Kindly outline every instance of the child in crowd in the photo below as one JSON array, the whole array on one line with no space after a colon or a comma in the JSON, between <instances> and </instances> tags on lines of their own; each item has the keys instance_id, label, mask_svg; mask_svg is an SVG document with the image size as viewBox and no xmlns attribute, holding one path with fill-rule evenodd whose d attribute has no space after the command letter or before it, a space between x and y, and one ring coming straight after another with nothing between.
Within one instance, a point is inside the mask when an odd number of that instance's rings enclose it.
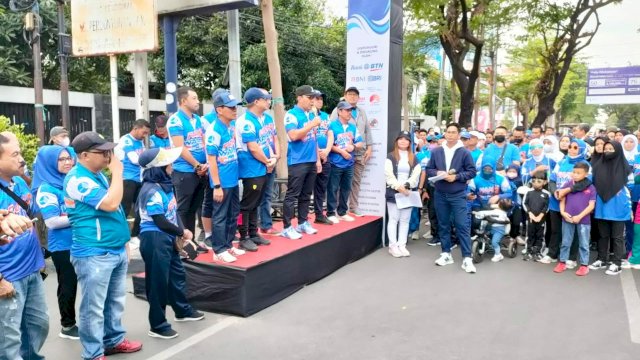
<instances>
[{"instance_id":1,"label":"child in crowd","mask_svg":"<svg viewBox=\"0 0 640 360\"><path fill-rule=\"evenodd\" d=\"M579 256L580 266L576 273L579 276L584 276L588 274L589 270L589 247L591 224L590 213L594 210L596 199L596 192L595 188L587 177L589 170L589 164L582 162L575 164L572 173L572 180L568 182L559 190L557 190L556 198L560 199L560 211L562 218L562 241L560 251L559 262L554 269L554 272L559 273L563 272L567 269L566 262L569 256L569 251L574 238L574 233L578 231L579 247Z\"/></svg>"},{"instance_id":2,"label":"child in crowd","mask_svg":"<svg viewBox=\"0 0 640 360\"><path fill-rule=\"evenodd\" d=\"M521 234L524 234L523 222L522 204L519 196L516 190L521 186L523 186L523 182L520 173L521 169L518 165L512 164L507 167L506 176L512 190L512 195L511 199L513 204L513 208L510 214L511 231L508 235L512 238L517 240L519 245L524 245L525 241Z\"/></svg>"},{"instance_id":3,"label":"child in crowd","mask_svg":"<svg viewBox=\"0 0 640 360\"><path fill-rule=\"evenodd\" d=\"M522 205L524 210L528 216L529 221L527 229L527 252L523 258L524 261L534 260L538 260L542 258L541 252L542 243L544 236L544 229L545 219L549 206L549 201L550 193L543 188L546 184L546 172L540 171L534 173L531 179L532 189L524 194Z\"/></svg>"}]
</instances>

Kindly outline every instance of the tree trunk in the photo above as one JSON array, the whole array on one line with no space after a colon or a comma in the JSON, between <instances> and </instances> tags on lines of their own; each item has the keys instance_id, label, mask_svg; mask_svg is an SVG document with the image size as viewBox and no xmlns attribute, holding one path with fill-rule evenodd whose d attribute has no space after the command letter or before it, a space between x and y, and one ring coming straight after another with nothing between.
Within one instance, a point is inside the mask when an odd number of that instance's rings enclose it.
<instances>
[{"instance_id":1,"label":"tree trunk","mask_svg":"<svg viewBox=\"0 0 640 360\"><path fill-rule=\"evenodd\" d=\"M458 122L460 126L466 128L470 128L473 114L474 99L473 92L468 91L466 92L461 92L460 97L460 113L459 117Z\"/></svg>"},{"instance_id":2,"label":"tree trunk","mask_svg":"<svg viewBox=\"0 0 640 360\"><path fill-rule=\"evenodd\" d=\"M403 118L403 123L402 128L403 126L404 130L409 131L410 129L409 111L408 92L408 85L406 80L406 76L407 75L403 74L402 79L402 96Z\"/></svg>"},{"instance_id":3,"label":"tree trunk","mask_svg":"<svg viewBox=\"0 0 640 360\"><path fill-rule=\"evenodd\" d=\"M456 116L455 111L456 113L456 104L457 100L456 87L457 87L455 82L452 77L451 82L451 118L446 121L447 123L451 122L455 122Z\"/></svg>"},{"instance_id":4,"label":"tree trunk","mask_svg":"<svg viewBox=\"0 0 640 360\"><path fill-rule=\"evenodd\" d=\"M539 98L538 105L538 111L534 120L531 126L538 125L542 126L550 116L552 116L555 112L554 104L557 95L553 95L551 96L547 96Z\"/></svg>"},{"instance_id":5,"label":"tree trunk","mask_svg":"<svg viewBox=\"0 0 640 360\"><path fill-rule=\"evenodd\" d=\"M275 118L274 118L280 149L281 158L278 162L276 170L279 178L288 178L288 169L286 160L288 143L284 123L285 112L281 78L281 71L278 52L278 41L273 12L273 5L272 0L261 0L262 14L268 65L271 86L273 99L272 104Z\"/></svg>"}]
</instances>

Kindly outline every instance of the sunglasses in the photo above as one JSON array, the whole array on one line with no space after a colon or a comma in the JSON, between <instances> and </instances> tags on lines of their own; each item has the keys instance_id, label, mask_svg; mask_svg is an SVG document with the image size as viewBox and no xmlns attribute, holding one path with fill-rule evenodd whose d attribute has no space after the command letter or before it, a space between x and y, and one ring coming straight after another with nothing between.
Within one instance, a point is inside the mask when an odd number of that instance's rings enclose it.
<instances>
[{"instance_id":1,"label":"sunglasses","mask_svg":"<svg viewBox=\"0 0 640 360\"><path fill-rule=\"evenodd\" d=\"M536 146L531 146L530 149L532 150L537 149L541 149L544 147L540 145L534 145Z\"/></svg>"},{"instance_id":2,"label":"sunglasses","mask_svg":"<svg viewBox=\"0 0 640 360\"><path fill-rule=\"evenodd\" d=\"M568 148L578 150L579 148L580 147L576 145L572 145Z\"/></svg>"},{"instance_id":3,"label":"sunglasses","mask_svg":"<svg viewBox=\"0 0 640 360\"><path fill-rule=\"evenodd\" d=\"M227 108L234 111L237 110L237 106L224 106Z\"/></svg>"}]
</instances>

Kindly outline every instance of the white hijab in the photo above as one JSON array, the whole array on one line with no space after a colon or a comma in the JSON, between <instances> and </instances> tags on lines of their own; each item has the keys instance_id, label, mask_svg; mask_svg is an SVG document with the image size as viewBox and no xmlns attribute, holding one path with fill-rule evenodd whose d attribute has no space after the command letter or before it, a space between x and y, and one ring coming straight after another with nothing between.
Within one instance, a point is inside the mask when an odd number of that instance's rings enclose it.
<instances>
[{"instance_id":1,"label":"white hijab","mask_svg":"<svg viewBox=\"0 0 640 360\"><path fill-rule=\"evenodd\" d=\"M547 157L554 160L554 161L558 162L564 158L564 153L560 152L558 139L553 135L549 135L551 136L546 136L542 138L544 144L544 140L547 140L551 142L551 146L544 146L544 152Z\"/></svg>"},{"instance_id":2,"label":"white hijab","mask_svg":"<svg viewBox=\"0 0 640 360\"><path fill-rule=\"evenodd\" d=\"M636 156L638 153L638 140L635 135L630 134L623 136L622 143L623 151L626 159L630 162L634 161ZM634 147L631 151L627 151L624 146L624 145L627 140L627 139L631 139L634 143Z\"/></svg>"}]
</instances>

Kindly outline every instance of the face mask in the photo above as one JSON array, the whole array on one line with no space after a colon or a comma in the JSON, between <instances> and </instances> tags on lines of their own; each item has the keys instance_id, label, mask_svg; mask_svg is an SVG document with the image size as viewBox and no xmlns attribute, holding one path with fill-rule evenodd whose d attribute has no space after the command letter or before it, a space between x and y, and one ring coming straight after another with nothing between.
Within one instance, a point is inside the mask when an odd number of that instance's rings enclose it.
<instances>
[{"instance_id":1,"label":"face mask","mask_svg":"<svg viewBox=\"0 0 640 360\"><path fill-rule=\"evenodd\" d=\"M614 153L616 152L605 152L603 156L604 156L605 159L610 160L614 158L616 154Z\"/></svg>"},{"instance_id":2,"label":"face mask","mask_svg":"<svg viewBox=\"0 0 640 360\"><path fill-rule=\"evenodd\" d=\"M64 147L68 147L70 144L70 139L67 137L66 137L62 139L60 145Z\"/></svg>"},{"instance_id":3,"label":"face mask","mask_svg":"<svg viewBox=\"0 0 640 360\"><path fill-rule=\"evenodd\" d=\"M523 139L518 138L514 138L516 139L513 139L512 143L518 145L522 143Z\"/></svg>"},{"instance_id":4,"label":"face mask","mask_svg":"<svg viewBox=\"0 0 640 360\"><path fill-rule=\"evenodd\" d=\"M513 179L517 178L517 173L508 173L506 174L508 178Z\"/></svg>"},{"instance_id":5,"label":"face mask","mask_svg":"<svg viewBox=\"0 0 640 360\"><path fill-rule=\"evenodd\" d=\"M495 135L494 137L494 141L500 143L504 142L506 138L505 135Z\"/></svg>"},{"instance_id":6,"label":"face mask","mask_svg":"<svg viewBox=\"0 0 640 360\"><path fill-rule=\"evenodd\" d=\"M553 146L551 144L547 144L543 146L544 152L547 153L552 153L553 151Z\"/></svg>"}]
</instances>

